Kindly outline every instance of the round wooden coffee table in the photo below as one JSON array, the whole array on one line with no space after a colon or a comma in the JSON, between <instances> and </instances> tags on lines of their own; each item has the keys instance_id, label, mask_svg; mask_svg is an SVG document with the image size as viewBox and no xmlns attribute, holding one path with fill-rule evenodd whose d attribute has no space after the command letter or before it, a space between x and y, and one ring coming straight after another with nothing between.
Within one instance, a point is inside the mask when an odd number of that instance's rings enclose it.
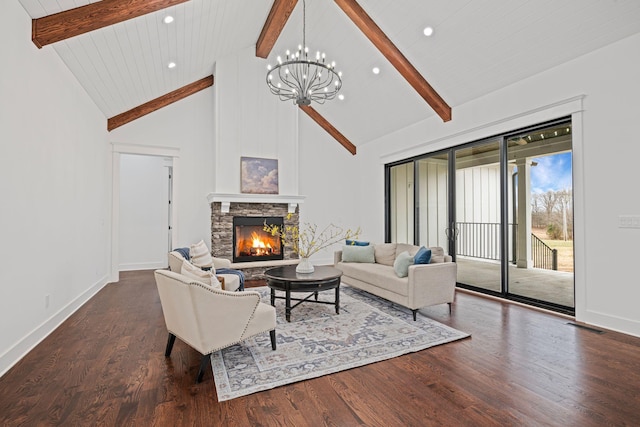
<instances>
[{"instance_id":1,"label":"round wooden coffee table","mask_svg":"<svg viewBox=\"0 0 640 427\"><path fill-rule=\"evenodd\" d=\"M285 312L286 320L290 322L290 315L293 308L306 301L317 303L335 305L336 314L339 314L339 289L342 272L334 267L326 266L315 266L314 272L310 273L297 273L295 264L287 266L279 267L268 269L264 274L271 293L271 305L275 307L275 299L285 299ZM335 302L318 301L318 292L331 289L335 289ZM310 292L306 298L291 298L291 292ZM276 290L286 292L284 297L275 295ZM291 301L298 301L295 305L291 306ZM309 299L315 295L315 299Z\"/></svg>"}]
</instances>

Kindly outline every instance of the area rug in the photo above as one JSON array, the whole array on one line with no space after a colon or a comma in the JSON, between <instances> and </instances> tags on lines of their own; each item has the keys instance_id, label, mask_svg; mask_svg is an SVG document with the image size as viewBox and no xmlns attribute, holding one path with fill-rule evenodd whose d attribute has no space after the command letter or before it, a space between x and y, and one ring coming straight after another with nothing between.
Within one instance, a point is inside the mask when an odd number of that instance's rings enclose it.
<instances>
[{"instance_id":1,"label":"area rug","mask_svg":"<svg viewBox=\"0 0 640 427\"><path fill-rule=\"evenodd\" d=\"M272 351L269 334L265 333L212 354L213 373L219 401L224 401L284 385L341 371L392 358L471 336L421 315L414 321L410 310L362 291L343 285L340 289L340 314L335 314L335 306L305 302L293 309L290 323L284 319L284 300L276 299L277 321L277 351ZM263 302L269 303L269 289L265 287L248 289L260 292ZM333 301L335 293L331 290L319 293L319 301Z\"/></svg>"}]
</instances>

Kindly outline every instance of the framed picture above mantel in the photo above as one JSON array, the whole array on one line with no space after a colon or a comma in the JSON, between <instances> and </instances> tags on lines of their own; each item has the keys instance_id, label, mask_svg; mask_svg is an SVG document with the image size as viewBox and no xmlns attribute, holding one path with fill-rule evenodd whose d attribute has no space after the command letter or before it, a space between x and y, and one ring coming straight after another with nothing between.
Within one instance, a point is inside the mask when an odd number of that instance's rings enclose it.
<instances>
[{"instance_id":1,"label":"framed picture above mantel","mask_svg":"<svg viewBox=\"0 0 640 427\"><path fill-rule=\"evenodd\" d=\"M250 157L241 157L241 193L248 194L279 194L278 179L278 159L270 159Z\"/></svg>"}]
</instances>

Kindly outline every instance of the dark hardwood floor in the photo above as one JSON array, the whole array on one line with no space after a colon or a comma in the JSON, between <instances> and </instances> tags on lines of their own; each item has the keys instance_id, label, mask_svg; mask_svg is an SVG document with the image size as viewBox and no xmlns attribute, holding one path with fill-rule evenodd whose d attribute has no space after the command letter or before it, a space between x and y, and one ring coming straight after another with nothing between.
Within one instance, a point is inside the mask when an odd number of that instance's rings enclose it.
<instances>
[{"instance_id":1,"label":"dark hardwood floor","mask_svg":"<svg viewBox=\"0 0 640 427\"><path fill-rule=\"evenodd\" d=\"M385 361L239 398L218 404L210 369L201 384L193 384L201 355L177 339L170 359L164 357L167 334L152 271L122 273L120 282L108 285L0 379L0 425L5 426L300 426L552 426L640 426L640 339L611 331L600 334L567 324L566 318L466 293L458 293L450 316L446 305L423 309L422 313L447 325L472 334L471 338Z\"/></svg>"}]
</instances>

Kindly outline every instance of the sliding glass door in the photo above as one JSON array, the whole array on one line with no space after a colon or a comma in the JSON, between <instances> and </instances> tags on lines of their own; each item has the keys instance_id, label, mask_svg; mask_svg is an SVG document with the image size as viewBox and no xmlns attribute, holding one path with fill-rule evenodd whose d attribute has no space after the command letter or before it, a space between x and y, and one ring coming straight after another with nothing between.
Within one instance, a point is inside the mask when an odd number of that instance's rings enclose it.
<instances>
[{"instance_id":1,"label":"sliding glass door","mask_svg":"<svg viewBox=\"0 0 640 427\"><path fill-rule=\"evenodd\" d=\"M414 162L405 162L388 167L388 203L387 240L392 242L431 246L440 246L448 250L448 232L450 217L448 200L449 196L449 153L445 152L419 158Z\"/></svg>"},{"instance_id":2,"label":"sliding glass door","mask_svg":"<svg viewBox=\"0 0 640 427\"><path fill-rule=\"evenodd\" d=\"M449 212L448 195L449 191L448 168L449 153L446 152L416 160L417 170L416 179L417 185L416 192L417 208L416 212L417 220L417 230L415 244L427 246L439 246L448 251L448 244Z\"/></svg>"},{"instance_id":3,"label":"sliding glass door","mask_svg":"<svg viewBox=\"0 0 640 427\"><path fill-rule=\"evenodd\" d=\"M571 144L571 122L566 119L466 144L446 150L387 165L387 241L442 247L457 261L459 286L568 313L574 310Z\"/></svg>"},{"instance_id":4,"label":"sliding glass door","mask_svg":"<svg viewBox=\"0 0 640 427\"><path fill-rule=\"evenodd\" d=\"M414 213L414 162L407 162L390 168L388 179L390 183L390 188L388 192L390 196L388 204L390 220L387 226L387 232L392 242L413 244L414 240L414 228L415 224Z\"/></svg>"},{"instance_id":5,"label":"sliding glass door","mask_svg":"<svg viewBox=\"0 0 640 427\"><path fill-rule=\"evenodd\" d=\"M451 236L455 244L455 252L458 265L458 282L473 287L497 293L502 293L501 270L502 255L501 250L501 205L500 138L494 138L463 147L454 149L455 171L455 215Z\"/></svg>"},{"instance_id":6,"label":"sliding glass door","mask_svg":"<svg viewBox=\"0 0 640 427\"><path fill-rule=\"evenodd\" d=\"M510 211L513 217L513 232L509 237L509 246L512 250L512 257L509 266L507 293L516 298L522 298L569 312L574 308L573 239L572 129L570 122L560 122L547 126L516 133L506 137L507 156L509 160L508 180L511 184L510 197Z\"/></svg>"}]
</instances>

